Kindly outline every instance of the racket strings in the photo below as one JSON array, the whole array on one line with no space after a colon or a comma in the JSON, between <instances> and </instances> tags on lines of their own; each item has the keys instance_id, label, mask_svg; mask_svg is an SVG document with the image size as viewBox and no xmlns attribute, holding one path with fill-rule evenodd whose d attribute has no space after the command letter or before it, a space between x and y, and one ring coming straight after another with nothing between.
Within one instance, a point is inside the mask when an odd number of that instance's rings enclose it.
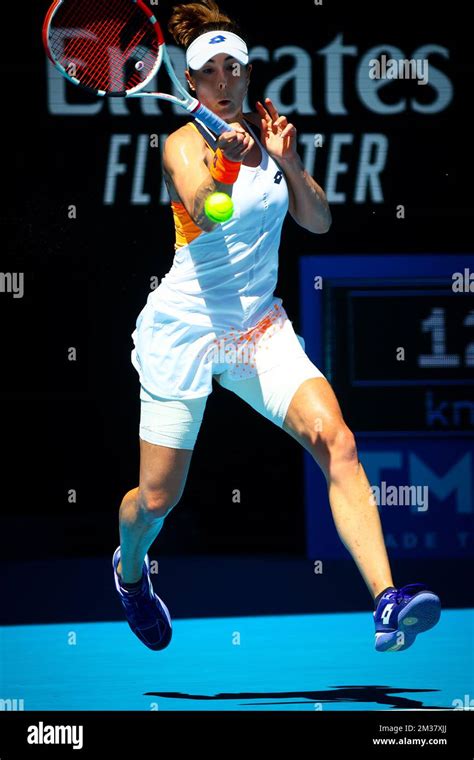
<instances>
[{"instance_id":1,"label":"racket strings","mask_svg":"<svg viewBox=\"0 0 474 760\"><path fill-rule=\"evenodd\" d=\"M64 2L52 20L49 31L49 44L54 57L67 70L72 64L74 76L85 86L97 90L119 93L139 85L148 77L156 63L159 47L159 41L156 30L142 10L128 0L115 0L99 4L94 0L81 0L81 2Z\"/></svg>"},{"instance_id":2,"label":"racket strings","mask_svg":"<svg viewBox=\"0 0 474 760\"><path fill-rule=\"evenodd\" d=\"M122 51L119 48L121 27L107 22L101 25L90 24L87 31L91 32L92 40L88 45L83 39L73 39L66 52L68 58L76 57L83 61L84 71L76 77L87 86L108 91L122 91L140 83L149 72L155 60L155 56L151 56L151 66L146 64L143 60L150 51L144 46L135 44L140 39L139 35L132 39L126 49ZM124 81L125 67L132 51L136 53L141 57L143 65L140 72L136 71ZM99 39L100 45L96 44Z\"/></svg>"},{"instance_id":3,"label":"racket strings","mask_svg":"<svg viewBox=\"0 0 474 760\"><path fill-rule=\"evenodd\" d=\"M68 63L72 63L71 58L81 55L84 66L94 66L93 55L97 56L99 48L97 42L101 42L102 47L106 46L108 42L106 31L110 21L106 18L103 23L103 30L101 24L97 19L97 8L95 13L93 1L82 0L79 7L74 4L63 3L53 18L53 23L49 31L49 40L50 46L57 59L66 67ZM92 22L86 20L91 18L95 20ZM99 32L98 37L95 32Z\"/></svg>"}]
</instances>

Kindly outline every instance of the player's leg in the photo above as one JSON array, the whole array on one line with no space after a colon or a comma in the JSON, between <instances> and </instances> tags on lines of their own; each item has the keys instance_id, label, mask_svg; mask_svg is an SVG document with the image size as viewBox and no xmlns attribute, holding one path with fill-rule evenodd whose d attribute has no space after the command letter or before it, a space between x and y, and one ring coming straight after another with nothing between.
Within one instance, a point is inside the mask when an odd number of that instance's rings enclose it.
<instances>
[{"instance_id":1,"label":"player's leg","mask_svg":"<svg viewBox=\"0 0 474 760\"><path fill-rule=\"evenodd\" d=\"M238 395L263 415L293 436L313 457L325 475L332 513L339 536L353 557L373 597L393 584L377 507L374 502L364 470L358 459L354 437L344 421L338 402L327 380L308 358L295 337L291 336L292 329L288 328L288 338L285 338L286 349L278 363L272 368L253 378L230 382L225 373L217 378L218 382ZM268 343L267 353L272 350L273 337ZM279 352L284 348L280 339Z\"/></svg>"},{"instance_id":2,"label":"player's leg","mask_svg":"<svg viewBox=\"0 0 474 760\"><path fill-rule=\"evenodd\" d=\"M232 380L231 373L225 372L215 378L221 385L236 393L260 413L290 434L310 453L325 475L332 514L340 538L354 559L375 601L376 647L378 651L395 651L408 648L413 642L417 633L427 630L438 621L440 613L440 599L422 584L410 584L400 589L394 588L378 510L363 467L358 458L354 436L344 421L338 402L328 381L304 352L304 340L295 334L290 322L277 340L272 337L265 347L265 371L254 377L238 381ZM273 362L271 354L275 350L278 354Z\"/></svg>"},{"instance_id":3,"label":"player's leg","mask_svg":"<svg viewBox=\"0 0 474 760\"><path fill-rule=\"evenodd\" d=\"M119 519L120 544L114 552L113 563L115 585L131 629L140 640L152 650L164 649L170 643L172 632L170 612L161 598L155 593L150 576L150 569L147 551L159 533L167 516L179 501L184 489L194 448L208 397L186 400L168 400L153 396L141 388L141 405L140 430L140 473L139 486L126 494L120 506Z\"/></svg>"},{"instance_id":4,"label":"player's leg","mask_svg":"<svg viewBox=\"0 0 474 760\"><path fill-rule=\"evenodd\" d=\"M323 377L314 377L302 382L292 397L284 419L282 427L310 453L323 472L327 483L329 501L334 522L339 536L356 563L373 598L393 584L378 508L374 498L362 464L359 459L354 435L345 422L337 399L327 379Z\"/></svg>"},{"instance_id":5,"label":"player's leg","mask_svg":"<svg viewBox=\"0 0 474 760\"><path fill-rule=\"evenodd\" d=\"M145 555L161 530L167 516L180 500L185 486L193 451L186 449L176 449L156 444L140 439L140 485L126 493L120 506L119 515L119 522L121 557L117 570L125 583L134 583L140 579Z\"/></svg>"},{"instance_id":6,"label":"player's leg","mask_svg":"<svg viewBox=\"0 0 474 760\"><path fill-rule=\"evenodd\" d=\"M324 473L328 486L329 499L333 517L340 538L353 557L375 601L375 646L378 651L397 651L409 648L414 642L417 634L432 628L440 618L440 599L423 584L409 584L400 588L394 587L384 540L379 512L363 467L358 458L354 436L344 421L340 408L332 388L325 378L308 378L299 385L290 402L282 427L309 451Z\"/></svg>"},{"instance_id":7,"label":"player's leg","mask_svg":"<svg viewBox=\"0 0 474 760\"><path fill-rule=\"evenodd\" d=\"M125 583L134 583L140 579L145 555L162 528L165 518L179 501L185 486L191 460L207 401L207 395L196 399L170 400L157 397L140 387L140 463L139 486L125 494L120 507L119 520L121 555L117 570Z\"/></svg>"}]
</instances>

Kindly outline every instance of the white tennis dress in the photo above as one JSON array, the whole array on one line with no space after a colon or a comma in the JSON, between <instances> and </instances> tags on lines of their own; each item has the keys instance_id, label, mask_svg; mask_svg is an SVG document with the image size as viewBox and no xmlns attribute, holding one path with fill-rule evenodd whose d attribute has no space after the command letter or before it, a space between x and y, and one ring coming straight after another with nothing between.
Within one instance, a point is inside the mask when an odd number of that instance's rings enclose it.
<instances>
[{"instance_id":1,"label":"white tennis dress","mask_svg":"<svg viewBox=\"0 0 474 760\"><path fill-rule=\"evenodd\" d=\"M282 227L288 208L288 189L284 174L265 149L249 123L248 128L261 148L262 160L257 168L242 165L232 193L234 213L230 220L217 226L209 233L195 227L194 238L176 248L172 266L157 288L150 293L144 307L138 316L132 337L134 344L130 359L139 374L141 385L150 393L166 399L190 399L210 394L212 390L212 377L225 369L231 380L243 379L265 371L275 364L277 341L284 341L285 332L293 329L279 298L273 295L277 282L279 247ZM192 124L201 132L212 149L216 149L216 136L201 123L193 120ZM265 350L271 338L273 351Z\"/></svg>"}]
</instances>

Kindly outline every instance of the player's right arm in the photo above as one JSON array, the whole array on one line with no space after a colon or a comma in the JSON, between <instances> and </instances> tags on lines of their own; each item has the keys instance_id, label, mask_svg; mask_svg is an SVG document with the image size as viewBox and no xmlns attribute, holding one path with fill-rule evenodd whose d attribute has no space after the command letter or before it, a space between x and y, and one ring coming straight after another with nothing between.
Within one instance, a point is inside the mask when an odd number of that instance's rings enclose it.
<instances>
[{"instance_id":1,"label":"player's right arm","mask_svg":"<svg viewBox=\"0 0 474 760\"><path fill-rule=\"evenodd\" d=\"M188 213L196 225L206 232L212 231L217 225L206 216L204 209L205 199L214 192L223 192L232 197L233 185L219 182L213 178L205 161L205 145L198 132L181 129L169 135L165 142L163 152L163 167L170 176L177 193ZM242 161L253 146L255 140L236 123L236 129L229 128L229 132L222 133L218 140L218 146L230 161Z\"/></svg>"}]
</instances>

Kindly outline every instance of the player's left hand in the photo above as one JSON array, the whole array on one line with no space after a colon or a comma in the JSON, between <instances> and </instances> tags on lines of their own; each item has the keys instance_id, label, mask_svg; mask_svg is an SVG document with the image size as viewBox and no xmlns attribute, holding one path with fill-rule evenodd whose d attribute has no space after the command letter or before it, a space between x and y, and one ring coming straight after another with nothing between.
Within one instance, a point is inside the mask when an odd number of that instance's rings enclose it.
<instances>
[{"instance_id":1,"label":"player's left hand","mask_svg":"<svg viewBox=\"0 0 474 760\"><path fill-rule=\"evenodd\" d=\"M261 118L261 131L263 144L268 153L275 159L286 160L291 159L297 156L297 131L293 124L289 123L286 116L279 116L279 115L270 98L265 98L265 108L259 100L256 105Z\"/></svg>"}]
</instances>

